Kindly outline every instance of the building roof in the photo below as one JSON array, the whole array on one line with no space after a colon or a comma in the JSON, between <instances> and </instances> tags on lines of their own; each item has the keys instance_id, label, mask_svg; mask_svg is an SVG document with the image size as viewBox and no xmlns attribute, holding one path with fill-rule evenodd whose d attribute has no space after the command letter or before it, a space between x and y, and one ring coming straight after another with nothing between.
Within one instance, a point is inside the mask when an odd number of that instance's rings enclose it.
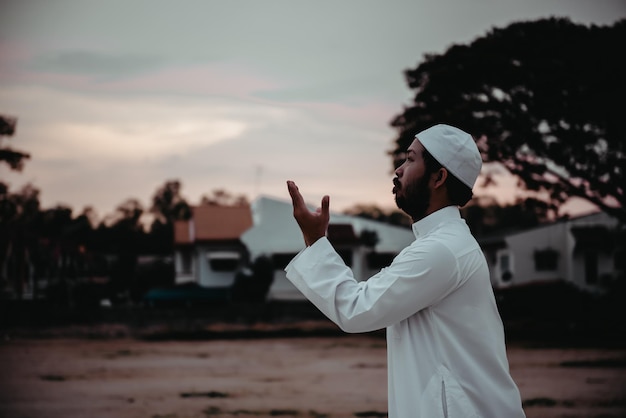
<instances>
[{"instance_id":1,"label":"building roof","mask_svg":"<svg viewBox=\"0 0 626 418\"><path fill-rule=\"evenodd\" d=\"M199 241L209 241L238 240L243 233L253 225L251 212L249 206L215 206L204 205L192 207L192 217L187 221L176 221L174 225L174 240L175 244L188 244Z\"/></svg>"}]
</instances>

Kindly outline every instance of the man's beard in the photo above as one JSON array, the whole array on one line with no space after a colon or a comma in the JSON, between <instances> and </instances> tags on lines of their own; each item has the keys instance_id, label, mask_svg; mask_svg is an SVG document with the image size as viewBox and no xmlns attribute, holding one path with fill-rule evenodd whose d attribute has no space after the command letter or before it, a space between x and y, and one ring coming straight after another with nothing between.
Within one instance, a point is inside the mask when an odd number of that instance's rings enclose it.
<instances>
[{"instance_id":1,"label":"man's beard","mask_svg":"<svg viewBox=\"0 0 626 418\"><path fill-rule=\"evenodd\" d=\"M429 176L423 175L420 179L406 185L406 189L402 191L402 195L396 192L395 200L398 207L410 216L413 220L415 222L425 217L430 201L431 194L428 185Z\"/></svg>"}]
</instances>

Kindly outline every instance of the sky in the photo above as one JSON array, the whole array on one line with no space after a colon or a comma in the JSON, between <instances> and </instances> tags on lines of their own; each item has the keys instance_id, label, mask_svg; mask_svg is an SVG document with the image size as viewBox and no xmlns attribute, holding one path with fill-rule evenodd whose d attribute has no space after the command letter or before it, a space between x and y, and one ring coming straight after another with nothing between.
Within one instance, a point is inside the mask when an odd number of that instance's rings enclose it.
<instances>
[{"instance_id":1,"label":"sky","mask_svg":"<svg viewBox=\"0 0 626 418\"><path fill-rule=\"evenodd\" d=\"M383 208L394 208L392 189L392 164L387 152L393 148L395 133L389 122L411 103L413 93L405 84L404 71L417 66L428 53L443 54L452 44L466 44L512 22L564 16L577 23L605 25L626 17L625 0L486 0L464 1L438 0L319 0L313 1L243 0L164 1L0 0L0 114L18 117L16 135L1 142L32 155L21 172L12 172L3 164L0 168L0 178L15 191L29 182L41 190L41 206L69 205L77 214L90 205L103 218L128 198L138 198L147 208L155 191L168 180L180 180L184 198L192 205L219 188L252 200L261 194L288 199L285 180L295 180L307 201L317 203L325 193L331 196L331 210L340 211L358 204L374 204ZM503 176L498 189L476 189L477 194L492 194L509 199L514 195L514 178Z\"/></svg>"}]
</instances>

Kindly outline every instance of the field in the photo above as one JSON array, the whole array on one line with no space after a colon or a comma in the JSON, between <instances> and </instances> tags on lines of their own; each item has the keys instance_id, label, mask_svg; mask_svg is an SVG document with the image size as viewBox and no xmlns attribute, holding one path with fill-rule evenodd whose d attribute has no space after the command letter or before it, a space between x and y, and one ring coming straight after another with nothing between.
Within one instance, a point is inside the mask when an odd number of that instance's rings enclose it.
<instances>
[{"instance_id":1,"label":"field","mask_svg":"<svg viewBox=\"0 0 626 418\"><path fill-rule=\"evenodd\" d=\"M113 417L119 418L254 417L386 417L386 356L384 339L379 335L351 335L312 333L288 337L279 333L243 337L239 334L215 332L210 338L194 340L149 340L121 334L113 338L78 338L67 334L30 336L7 336L0 344L0 417L30 418ZM541 418L626 417L626 351L622 348L534 348L516 342L508 347L511 372L521 391L527 417Z\"/></svg>"}]
</instances>

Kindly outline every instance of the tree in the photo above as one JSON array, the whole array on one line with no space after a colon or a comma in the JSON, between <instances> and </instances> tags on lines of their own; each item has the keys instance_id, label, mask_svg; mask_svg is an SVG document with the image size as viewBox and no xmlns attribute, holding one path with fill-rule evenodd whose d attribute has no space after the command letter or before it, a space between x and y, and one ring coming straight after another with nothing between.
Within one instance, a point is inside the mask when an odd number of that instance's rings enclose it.
<instances>
[{"instance_id":1,"label":"tree","mask_svg":"<svg viewBox=\"0 0 626 418\"><path fill-rule=\"evenodd\" d=\"M172 223L176 220L189 219L191 215L190 208L181 194L182 184L177 180L169 180L154 193L152 200L152 205L150 210L161 223Z\"/></svg>"},{"instance_id":2,"label":"tree","mask_svg":"<svg viewBox=\"0 0 626 418\"><path fill-rule=\"evenodd\" d=\"M182 184L177 180L169 180L154 193L152 200L151 213L155 215L155 219L150 228L151 242L152 252L164 254L169 254L173 252L174 234L174 222L178 220L185 220L191 218L191 208L181 194Z\"/></svg>"},{"instance_id":3,"label":"tree","mask_svg":"<svg viewBox=\"0 0 626 418\"><path fill-rule=\"evenodd\" d=\"M141 220L142 215L144 211L142 204L136 199L130 198L121 203L117 208L112 217L113 222L108 228L102 223L100 229L100 237L105 236L108 243L110 253L115 255L116 259L111 269L110 281L111 291L114 299L129 291L134 278L139 255L142 251L142 243L146 241L144 238L145 234Z\"/></svg>"},{"instance_id":4,"label":"tree","mask_svg":"<svg viewBox=\"0 0 626 418\"><path fill-rule=\"evenodd\" d=\"M9 147L4 147L0 146L0 162L5 162L13 170L19 171L23 168L24 160L30 158L30 155L24 152L13 149ZM4 115L0 115L0 138L5 137L12 137L14 134L17 121L16 118Z\"/></svg>"},{"instance_id":5,"label":"tree","mask_svg":"<svg viewBox=\"0 0 626 418\"><path fill-rule=\"evenodd\" d=\"M493 199L473 199L468 205L464 206L461 210L462 215L474 235L479 236L487 235L501 231L522 229L534 227L555 218L547 203L535 198L529 197L527 198L519 198L512 204L501 206Z\"/></svg>"},{"instance_id":6,"label":"tree","mask_svg":"<svg viewBox=\"0 0 626 418\"><path fill-rule=\"evenodd\" d=\"M67 306L72 305L71 290L76 284L77 280L83 276L84 270L83 255L80 249L84 247L88 234L83 228L91 229L91 224L83 225L72 217L72 208L62 205L58 205L51 208L40 210L38 214L36 238L37 242L36 249L31 257L34 269L34 275L35 291L38 291L37 286L39 279L47 279L46 297L58 306Z\"/></svg>"},{"instance_id":7,"label":"tree","mask_svg":"<svg viewBox=\"0 0 626 418\"><path fill-rule=\"evenodd\" d=\"M424 61L415 68L405 71L408 86L416 92L413 104L392 120L391 125L399 131L391 155L396 159L406 150L418 132L436 123L449 123L460 127L478 138L484 161L500 163L520 178L524 188L547 193L551 204L556 207L572 196L584 198L621 220L626 221L624 186L626 182L626 125L623 120L626 94L626 55L622 52L626 41L626 19L605 27L574 24L565 18L513 23L504 29L496 29L467 45L454 45L443 54L426 55Z\"/></svg>"},{"instance_id":8,"label":"tree","mask_svg":"<svg viewBox=\"0 0 626 418\"><path fill-rule=\"evenodd\" d=\"M369 219L397 226L406 226L410 227L411 221L407 215L401 211L395 209L387 211L373 204L357 204L343 211L348 215Z\"/></svg>"},{"instance_id":9,"label":"tree","mask_svg":"<svg viewBox=\"0 0 626 418\"><path fill-rule=\"evenodd\" d=\"M248 201L245 195L234 195L227 191L223 189L214 189L211 195L203 195L201 199L201 205L218 206L248 206Z\"/></svg>"},{"instance_id":10,"label":"tree","mask_svg":"<svg viewBox=\"0 0 626 418\"><path fill-rule=\"evenodd\" d=\"M17 297L21 300L23 290L26 285L28 270L27 258L29 254L29 246L32 251L32 229L33 219L39 211L39 191L30 185L25 186L20 194L10 194L8 184L0 182L0 233L0 283L0 292L3 292L2 288L8 288L8 280L13 279ZM17 118L4 115L0 115L0 162L7 163L10 169L19 171L23 168L24 160L30 158L29 154L2 145L2 138L7 137L12 137L15 133ZM11 277L3 277L3 270Z\"/></svg>"},{"instance_id":11,"label":"tree","mask_svg":"<svg viewBox=\"0 0 626 418\"><path fill-rule=\"evenodd\" d=\"M18 299L22 299L24 291L27 287L29 278L31 276L29 260L34 252L36 240L37 229L36 225L40 207L39 196L39 190L29 184L24 186L18 193L11 193L7 185L0 182L0 293L6 293Z\"/></svg>"},{"instance_id":12,"label":"tree","mask_svg":"<svg viewBox=\"0 0 626 418\"><path fill-rule=\"evenodd\" d=\"M261 255L255 259L250 268L239 271L235 276L235 280L232 287L232 298L235 303L263 303L266 299L274 277L274 265L272 260L269 256Z\"/></svg>"}]
</instances>

